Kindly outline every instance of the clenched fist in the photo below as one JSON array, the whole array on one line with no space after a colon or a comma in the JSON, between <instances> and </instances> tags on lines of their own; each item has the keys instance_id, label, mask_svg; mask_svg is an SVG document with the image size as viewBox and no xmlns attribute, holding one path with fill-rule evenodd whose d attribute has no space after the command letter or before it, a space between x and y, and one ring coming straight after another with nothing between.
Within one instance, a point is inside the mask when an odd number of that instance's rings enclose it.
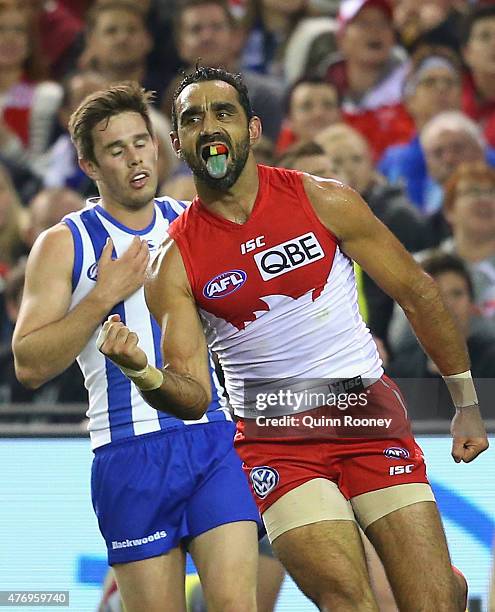
<instances>
[{"instance_id":1,"label":"clenched fist","mask_svg":"<svg viewBox=\"0 0 495 612\"><path fill-rule=\"evenodd\" d=\"M98 350L112 360L116 365L133 370L140 370L146 367L148 360L146 354L138 345L139 339L136 333L132 331L122 323L119 314L113 314L107 320L102 327L96 342Z\"/></svg>"}]
</instances>

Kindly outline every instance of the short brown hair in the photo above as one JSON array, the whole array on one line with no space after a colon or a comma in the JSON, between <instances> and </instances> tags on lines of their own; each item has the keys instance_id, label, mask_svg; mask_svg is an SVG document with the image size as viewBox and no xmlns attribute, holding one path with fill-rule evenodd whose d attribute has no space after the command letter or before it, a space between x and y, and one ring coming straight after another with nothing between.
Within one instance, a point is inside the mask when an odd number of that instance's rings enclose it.
<instances>
[{"instance_id":1,"label":"short brown hair","mask_svg":"<svg viewBox=\"0 0 495 612\"><path fill-rule=\"evenodd\" d=\"M231 11L227 0L180 0L177 4L173 18L173 36L177 42L182 26L182 22L183 14L188 10L207 5L213 5L221 8L228 23L231 28L236 25L236 21Z\"/></svg>"},{"instance_id":2,"label":"short brown hair","mask_svg":"<svg viewBox=\"0 0 495 612\"><path fill-rule=\"evenodd\" d=\"M475 182L484 181L490 181L495 187L495 169L489 166L483 161L476 161L474 162L464 162L459 165L449 178L445 186L445 193L443 205L444 210L448 211L452 209L456 200L459 183L463 180L469 179Z\"/></svg>"},{"instance_id":3,"label":"short brown hair","mask_svg":"<svg viewBox=\"0 0 495 612\"><path fill-rule=\"evenodd\" d=\"M104 90L98 91L86 97L70 117L69 124L69 133L80 158L97 163L94 153L94 143L92 131L95 126L102 121L108 120L113 116L126 112L134 112L139 114L143 117L149 134L153 137L153 131L149 114L149 106L155 92L147 91L135 82L125 82Z\"/></svg>"}]
</instances>

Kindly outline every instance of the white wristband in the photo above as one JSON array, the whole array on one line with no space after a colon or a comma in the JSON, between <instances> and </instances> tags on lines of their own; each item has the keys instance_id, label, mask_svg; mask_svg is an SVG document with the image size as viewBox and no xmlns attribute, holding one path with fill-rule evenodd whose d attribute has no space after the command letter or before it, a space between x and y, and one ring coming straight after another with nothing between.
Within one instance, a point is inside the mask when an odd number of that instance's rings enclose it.
<instances>
[{"instance_id":1,"label":"white wristband","mask_svg":"<svg viewBox=\"0 0 495 612\"><path fill-rule=\"evenodd\" d=\"M444 379L452 398L454 405L457 409L479 404L470 369L468 371L461 373L447 376L443 376Z\"/></svg>"},{"instance_id":2,"label":"white wristband","mask_svg":"<svg viewBox=\"0 0 495 612\"><path fill-rule=\"evenodd\" d=\"M148 364L142 370L135 370L119 366L124 375L132 381L140 390L147 391L158 389L162 385L164 376L161 370Z\"/></svg>"}]
</instances>

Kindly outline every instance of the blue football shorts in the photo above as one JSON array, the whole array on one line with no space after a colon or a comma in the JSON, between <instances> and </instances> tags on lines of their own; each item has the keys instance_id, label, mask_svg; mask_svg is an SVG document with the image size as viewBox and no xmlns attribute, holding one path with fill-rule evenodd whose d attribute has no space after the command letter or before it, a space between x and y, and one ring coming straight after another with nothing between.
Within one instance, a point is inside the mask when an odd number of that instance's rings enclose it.
<instances>
[{"instance_id":1,"label":"blue football shorts","mask_svg":"<svg viewBox=\"0 0 495 612\"><path fill-rule=\"evenodd\" d=\"M250 491L247 479L241 468L241 461L233 447L234 423L227 421L186 426L174 430L145 434L95 449L91 478L92 499L100 530L106 542L109 564L130 562L161 555L178 546L183 540L187 541L222 524L240 521L255 521L259 526L260 516Z\"/></svg>"}]
</instances>

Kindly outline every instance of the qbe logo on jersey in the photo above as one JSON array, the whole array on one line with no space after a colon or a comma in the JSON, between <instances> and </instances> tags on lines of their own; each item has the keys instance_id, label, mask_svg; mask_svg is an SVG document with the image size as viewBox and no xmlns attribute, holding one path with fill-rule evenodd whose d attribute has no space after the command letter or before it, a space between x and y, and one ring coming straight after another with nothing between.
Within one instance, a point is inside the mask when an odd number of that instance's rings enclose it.
<instances>
[{"instance_id":1,"label":"qbe logo on jersey","mask_svg":"<svg viewBox=\"0 0 495 612\"><path fill-rule=\"evenodd\" d=\"M254 255L254 259L263 280L267 281L298 268L308 265L323 258L325 254L314 233L310 232L269 248Z\"/></svg>"},{"instance_id":2,"label":"qbe logo on jersey","mask_svg":"<svg viewBox=\"0 0 495 612\"><path fill-rule=\"evenodd\" d=\"M257 496L263 499L276 487L279 481L279 473L275 469L268 466L260 466L251 469L249 476L252 484L253 489Z\"/></svg>"}]
</instances>

